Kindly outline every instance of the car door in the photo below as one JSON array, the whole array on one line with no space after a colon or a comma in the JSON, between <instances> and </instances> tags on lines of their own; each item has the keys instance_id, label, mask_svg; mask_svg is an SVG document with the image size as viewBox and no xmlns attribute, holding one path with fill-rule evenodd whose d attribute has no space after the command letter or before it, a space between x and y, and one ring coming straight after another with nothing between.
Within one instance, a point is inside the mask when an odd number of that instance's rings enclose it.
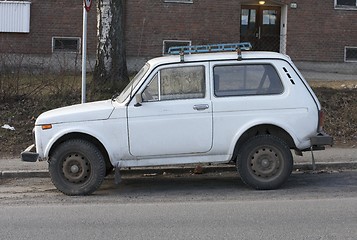
<instances>
[{"instance_id":1,"label":"car door","mask_svg":"<svg viewBox=\"0 0 357 240\"><path fill-rule=\"evenodd\" d=\"M209 94L208 85L208 78L209 72L207 63L197 63L193 64L185 63L175 64L167 65L157 68L149 77L142 88L138 91L142 99L142 103L137 105L134 99L128 106L128 116L129 146L130 154L136 157L151 158L154 156L163 157L169 155L206 153L212 148L212 107Z\"/></svg>"}]
</instances>

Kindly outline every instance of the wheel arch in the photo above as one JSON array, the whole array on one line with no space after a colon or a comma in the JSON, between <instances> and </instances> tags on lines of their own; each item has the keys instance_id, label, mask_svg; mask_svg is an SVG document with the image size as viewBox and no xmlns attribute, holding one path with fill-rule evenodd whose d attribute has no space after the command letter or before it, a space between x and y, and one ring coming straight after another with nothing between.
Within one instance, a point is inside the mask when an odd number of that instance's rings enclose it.
<instances>
[{"instance_id":1,"label":"wheel arch","mask_svg":"<svg viewBox=\"0 0 357 240\"><path fill-rule=\"evenodd\" d=\"M56 148L62 143L70 139L82 139L87 141L95 145L99 150L103 156L105 160L106 166L112 166L111 162L110 161L109 155L106 149L102 143L96 138L91 135L85 133L79 132L73 132L65 134L55 141L52 145L49 151L48 156L50 160L50 158Z\"/></svg>"},{"instance_id":2,"label":"wheel arch","mask_svg":"<svg viewBox=\"0 0 357 240\"><path fill-rule=\"evenodd\" d=\"M296 148L296 146L294 140L290 134L287 131L280 127L272 124L261 124L252 127L246 130L239 138L235 145L233 155L231 159L235 161L239 152L240 149L244 144L247 141L251 138L255 136L264 134L267 135L272 135L277 137L281 139L288 145L290 149L292 149Z\"/></svg>"}]
</instances>

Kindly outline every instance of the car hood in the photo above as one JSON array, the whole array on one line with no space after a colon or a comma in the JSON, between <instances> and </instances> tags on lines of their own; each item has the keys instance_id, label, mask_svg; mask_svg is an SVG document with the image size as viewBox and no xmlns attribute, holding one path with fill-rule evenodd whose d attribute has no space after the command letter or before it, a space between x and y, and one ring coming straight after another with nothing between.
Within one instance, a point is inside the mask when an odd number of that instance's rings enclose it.
<instances>
[{"instance_id":1,"label":"car hood","mask_svg":"<svg viewBox=\"0 0 357 240\"><path fill-rule=\"evenodd\" d=\"M106 101L101 101L88 103L69 106L51 110L41 114L37 119L35 125L51 124L61 123L76 122L80 122L98 120L104 120L109 118L114 109L111 100L104 100Z\"/></svg>"}]
</instances>

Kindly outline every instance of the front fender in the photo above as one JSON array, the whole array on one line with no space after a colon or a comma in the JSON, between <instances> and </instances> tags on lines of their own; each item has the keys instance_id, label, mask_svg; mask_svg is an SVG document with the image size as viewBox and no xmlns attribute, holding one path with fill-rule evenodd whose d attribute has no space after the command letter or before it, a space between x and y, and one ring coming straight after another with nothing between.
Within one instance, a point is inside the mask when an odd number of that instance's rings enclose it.
<instances>
[{"instance_id":1,"label":"front fender","mask_svg":"<svg viewBox=\"0 0 357 240\"><path fill-rule=\"evenodd\" d=\"M110 161L113 163L125 153L127 148L127 142L125 138L126 134L120 126L122 125L117 121L109 120L104 121L103 120L99 121L94 121L84 122L80 124L76 125L72 123L53 124L51 129L46 130L42 130L40 126L36 126L35 132L36 136L36 149L39 154L39 158L48 158L51 151L58 141L66 135L76 133L88 135L96 139L103 145L109 156Z\"/></svg>"}]
</instances>

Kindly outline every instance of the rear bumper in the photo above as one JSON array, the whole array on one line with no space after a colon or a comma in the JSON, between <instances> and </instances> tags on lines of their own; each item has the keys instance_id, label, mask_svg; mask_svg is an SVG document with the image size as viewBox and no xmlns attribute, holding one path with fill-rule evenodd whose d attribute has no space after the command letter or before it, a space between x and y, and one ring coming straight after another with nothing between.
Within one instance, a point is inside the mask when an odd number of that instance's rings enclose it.
<instances>
[{"instance_id":1,"label":"rear bumper","mask_svg":"<svg viewBox=\"0 0 357 240\"><path fill-rule=\"evenodd\" d=\"M324 147L322 146L328 145L332 146L333 144L333 138L329 135L323 132L321 132L317 134L317 135L310 138L311 144L312 147L315 148Z\"/></svg>"},{"instance_id":2,"label":"rear bumper","mask_svg":"<svg viewBox=\"0 0 357 240\"><path fill-rule=\"evenodd\" d=\"M21 160L27 162L36 162L39 158L39 154L35 152L31 152L31 150L35 148L35 145L33 144L27 148L22 152L21 153Z\"/></svg>"}]
</instances>

